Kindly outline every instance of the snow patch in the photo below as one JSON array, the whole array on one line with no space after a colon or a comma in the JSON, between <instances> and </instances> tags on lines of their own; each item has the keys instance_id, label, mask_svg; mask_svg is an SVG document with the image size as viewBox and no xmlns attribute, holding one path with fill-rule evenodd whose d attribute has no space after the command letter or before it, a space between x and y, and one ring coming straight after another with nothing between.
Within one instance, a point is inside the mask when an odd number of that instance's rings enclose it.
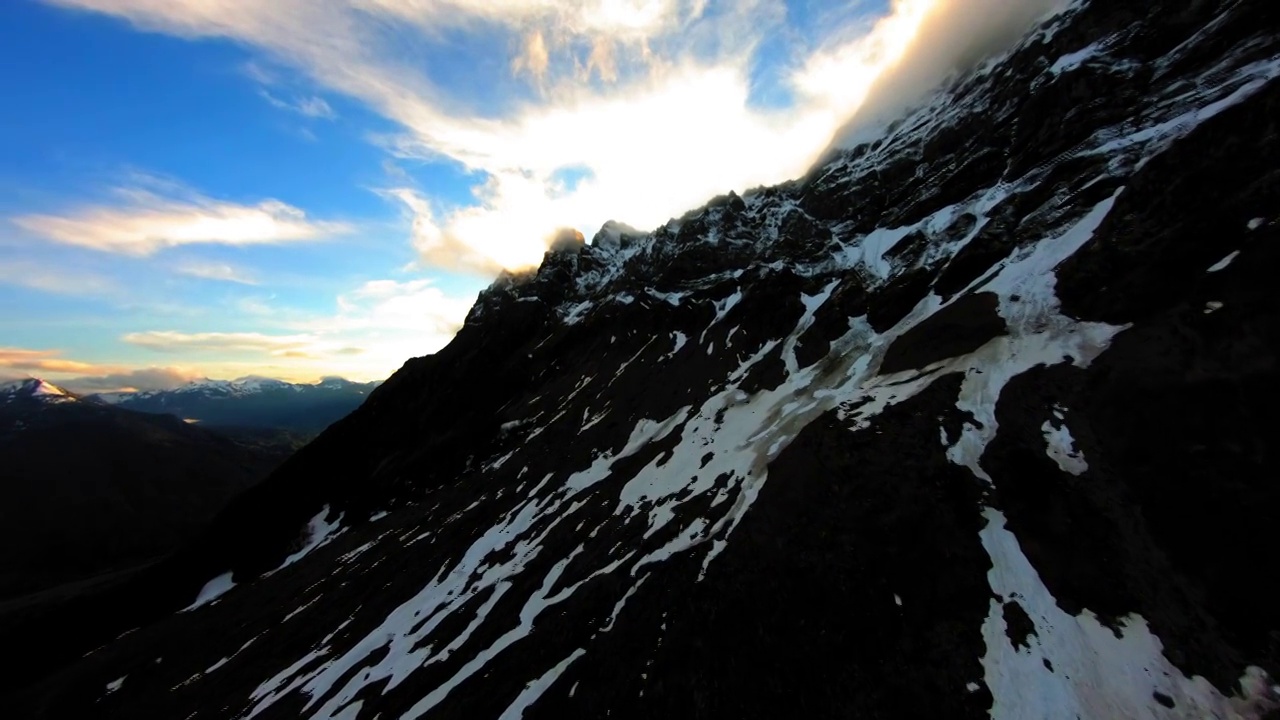
<instances>
[{"instance_id":1,"label":"snow patch","mask_svg":"<svg viewBox=\"0 0 1280 720\"><path fill-rule=\"evenodd\" d=\"M1212 266L1205 272L1212 273L1219 272L1227 267L1239 256L1240 252L1238 251L1234 251Z\"/></svg>"},{"instance_id":2,"label":"snow patch","mask_svg":"<svg viewBox=\"0 0 1280 720\"><path fill-rule=\"evenodd\" d=\"M988 523L979 535L994 564L987 576L993 593L1019 603L1034 623L1035 634L1028 637L1029 647L1015 648L1007 637L1002 603L993 598L982 631L987 650L982 660L985 681L993 696L992 720L1108 718L1260 718L1246 709L1271 693L1265 682L1246 683L1250 697L1226 699L1203 677L1188 678L1164 656L1162 646L1141 617L1130 615L1122 620L1120 637L1086 609L1078 618L1062 611L1021 549L1015 537L1006 529L1004 514L988 507L984 512ZM1174 700L1174 708L1167 708L1153 698L1156 692ZM1260 671L1251 669L1245 679L1256 678ZM1045 659L1055 668L1049 671Z\"/></svg>"},{"instance_id":3,"label":"snow patch","mask_svg":"<svg viewBox=\"0 0 1280 720\"><path fill-rule=\"evenodd\" d=\"M921 223L892 229L877 229L844 248L837 256L839 263L846 267L863 267L879 279L886 279L892 271L892 265L883 257L905 237L929 219Z\"/></svg>"},{"instance_id":4,"label":"snow patch","mask_svg":"<svg viewBox=\"0 0 1280 720\"><path fill-rule=\"evenodd\" d=\"M1074 446L1074 440L1067 426L1063 422L1059 427L1055 427L1052 422L1046 420L1041 429L1046 439L1047 445L1047 454L1059 467L1063 471L1077 476L1081 475L1088 470L1088 465L1083 456Z\"/></svg>"},{"instance_id":5,"label":"snow patch","mask_svg":"<svg viewBox=\"0 0 1280 720\"><path fill-rule=\"evenodd\" d=\"M743 296L741 288L729 296L719 301L714 301L714 307L717 314L704 330L698 341L700 345L704 343L707 332L724 318L741 300Z\"/></svg>"},{"instance_id":6,"label":"snow patch","mask_svg":"<svg viewBox=\"0 0 1280 720\"><path fill-rule=\"evenodd\" d=\"M562 674L569 665L585 654L585 650L578 649L542 676L527 685L508 708L500 715L500 720L518 720L523 717L524 710L535 702Z\"/></svg>"},{"instance_id":7,"label":"snow patch","mask_svg":"<svg viewBox=\"0 0 1280 720\"><path fill-rule=\"evenodd\" d=\"M1047 71L1052 74L1057 75L1070 72L1078 68L1100 53L1104 46L1104 42L1098 41L1078 51L1061 56Z\"/></svg>"},{"instance_id":8,"label":"snow patch","mask_svg":"<svg viewBox=\"0 0 1280 720\"><path fill-rule=\"evenodd\" d=\"M686 345L688 338L684 333L677 331L673 333L674 341L674 346L672 350L661 358L658 360L661 362L671 359Z\"/></svg>"},{"instance_id":9,"label":"snow patch","mask_svg":"<svg viewBox=\"0 0 1280 720\"><path fill-rule=\"evenodd\" d=\"M667 303L678 308L686 294L675 292L661 292L651 289L646 289L645 293L654 298Z\"/></svg>"},{"instance_id":10,"label":"snow patch","mask_svg":"<svg viewBox=\"0 0 1280 720\"><path fill-rule=\"evenodd\" d=\"M193 603L181 612L185 612L213 602L232 589L235 585L232 579L233 573L227 572L209 581L201 590Z\"/></svg>"},{"instance_id":11,"label":"snow patch","mask_svg":"<svg viewBox=\"0 0 1280 720\"><path fill-rule=\"evenodd\" d=\"M304 531L302 547L287 557L279 567L272 571L274 573L296 562L320 547L328 543L338 536L344 530L340 528L341 515L331 523L325 520L329 513L329 506L325 505L321 511L309 521Z\"/></svg>"},{"instance_id":12,"label":"snow patch","mask_svg":"<svg viewBox=\"0 0 1280 720\"><path fill-rule=\"evenodd\" d=\"M1116 137L1091 150L1086 154L1107 155L1127 150L1136 146L1146 151L1144 161L1166 149L1175 142L1185 137L1201 124L1225 110L1250 98L1280 74L1280 58L1269 58L1241 67L1214 86L1199 92L1198 97L1193 99L1208 100L1218 94L1217 99L1198 107L1194 107L1174 117L1151 124L1140 130ZM1227 89L1234 86L1234 90L1224 95Z\"/></svg>"},{"instance_id":13,"label":"snow patch","mask_svg":"<svg viewBox=\"0 0 1280 720\"><path fill-rule=\"evenodd\" d=\"M564 316L563 322L567 325L572 325L576 324L586 317L589 311L594 307L594 303L589 300L585 300L567 309Z\"/></svg>"}]
</instances>

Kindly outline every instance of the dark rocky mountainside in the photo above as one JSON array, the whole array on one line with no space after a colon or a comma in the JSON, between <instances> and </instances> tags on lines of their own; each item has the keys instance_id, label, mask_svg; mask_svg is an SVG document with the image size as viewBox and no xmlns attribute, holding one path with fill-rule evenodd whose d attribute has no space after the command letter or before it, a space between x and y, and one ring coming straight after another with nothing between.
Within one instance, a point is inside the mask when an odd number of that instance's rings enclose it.
<instances>
[{"instance_id":1,"label":"dark rocky mountainside","mask_svg":"<svg viewBox=\"0 0 1280 720\"><path fill-rule=\"evenodd\" d=\"M47 382L32 380L0 386L0 601L144 564L168 553L203 529L233 496L261 480L287 456L273 449L239 443L171 417L131 412L90 402ZM0 603L0 614L7 617L8 603Z\"/></svg>"},{"instance_id":2,"label":"dark rocky mountainside","mask_svg":"<svg viewBox=\"0 0 1280 720\"><path fill-rule=\"evenodd\" d=\"M0 637L24 668L3 678L19 718L169 718L1261 718L1277 707L1280 619L1268 581L1280 495L1276 412L1280 318L1272 277L1280 262L1280 7L1270 0L1115 2L1075 3L1003 57L987 63L865 145L835 153L797 182L720 198L648 235L610 224L588 246L551 253L533 277L506 277L482 295L455 341L435 355L411 360L356 410L240 499L186 552L53 621Z\"/></svg>"}]
</instances>

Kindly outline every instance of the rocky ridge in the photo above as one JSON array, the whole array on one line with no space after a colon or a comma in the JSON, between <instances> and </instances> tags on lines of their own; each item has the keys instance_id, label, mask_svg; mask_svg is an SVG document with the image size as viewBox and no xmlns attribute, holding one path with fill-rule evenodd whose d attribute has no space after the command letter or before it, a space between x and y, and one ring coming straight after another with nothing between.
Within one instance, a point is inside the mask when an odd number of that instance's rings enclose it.
<instances>
[{"instance_id":1,"label":"rocky ridge","mask_svg":"<svg viewBox=\"0 0 1280 720\"><path fill-rule=\"evenodd\" d=\"M201 541L120 593L79 606L56 643L35 631L6 638L38 669L13 701L32 717L340 718L499 717L1263 717L1275 708L1280 631L1263 585L1278 498L1274 412L1280 320L1269 277L1278 260L1280 12L1264 1L1164 0L1155 8L1079 2L888 129L878 141L837 152L797 182L720 198L648 235L610 224L588 246L565 245L530 276L503 278L481 296L455 341L435 355L411 360L357 409L229 508Z\"/></svg>"}]
</instances>

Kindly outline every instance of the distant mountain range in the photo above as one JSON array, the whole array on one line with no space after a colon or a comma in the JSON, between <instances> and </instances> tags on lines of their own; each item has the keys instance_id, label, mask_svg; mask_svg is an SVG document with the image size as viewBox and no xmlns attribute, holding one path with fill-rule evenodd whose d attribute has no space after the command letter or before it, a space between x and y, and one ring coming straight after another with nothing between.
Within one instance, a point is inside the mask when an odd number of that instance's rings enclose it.
<instances>
[{"instance_id":1,"label":"distant mountain range","mask_svg":"<svg viewBox=\"0 0 1280 720\"><path fill-rule=\"evenodd\" d=\"M379 383L356 383L337 377L329 377L316 384L297 384L255 375L234 380L199 380L172 390L129 393L107 393L88 396L88 400L139 412L169 414L206 426L220 428L284 430L309 436L317 434L329 425L353 411Z\"/></svg>"},{"instance_id":2,"label":"distant mountain range","mask_svg":"<svg viewBox=\"0 0 1280 720\"><path fill-rule=\"evenodd\" d=\"M0 601L72 583L97 583L170 552L201 529L231 498L254 484L329 425L357 408L377 383L357 383L333 376L315 384L295 384L260 376L231 380L200 380L172 390L81 395L39 378L0 383Z\"/></svg>"},{"instance_id":3,"label":"distant mountain range","mask_svg":"<svg viewBox=\"0 0 1280 720\"><path fill-rule=\"evenodd\" d=\"M168 415L136 412L76 394L38 378L0 384L0 601L73 582L81 582L137 566L167 553L201 529L235 495L259 481L301 444L234 439Z\"/></svg>"}]
</instances>

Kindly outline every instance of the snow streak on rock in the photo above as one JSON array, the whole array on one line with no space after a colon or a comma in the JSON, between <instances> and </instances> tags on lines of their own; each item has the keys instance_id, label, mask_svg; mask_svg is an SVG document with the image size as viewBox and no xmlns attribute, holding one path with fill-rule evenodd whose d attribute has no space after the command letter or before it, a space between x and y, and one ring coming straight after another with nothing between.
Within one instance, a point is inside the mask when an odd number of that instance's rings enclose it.
<instances>
[{"instance_id":1,"label":"snow streak on rock","mask_svg":"<svg viewBox=\"0 0 1280 720\"><path fill-rule=\"evenodd\" d=\"M810 421L836 407L858 430L892 402L902 403L948 372L965 374L957 409L972 416L946 455L988 483L980 457L999 429L994 409L1006 382L1034 367L1064 363L1086 368L1124 327L1075 321L1061 314L1054 291L1056 266L1088 242L1112 208L1123 187L1062 228L1024 247L966 290L994 293L1009 331L970 353L915 370L881 376L878 368L888 346L951 302L930 293L893 327L878 333L862 318L851 318L848 331L832 343L825 359L800 369L795 346L840 281L836 274L818 294L799 297L805 311L791 334L758 347L721 381L700 405L682 408L669 417L639 420L621 451L599 453L592 464L562 478L548 475L530 489L513 511L476 540L462 557L358 642L315 647L311 661L297 663L258 689L252 717L293 687L313 699L305 707L309 718L348 717L365 688L393 689L412 674L452 656L489 617L494 606L517 587L531 587L515 624L416 704L404 717L421 718L497 656L527 637L540 616L603 574L627 577L613 615L597 632L608 632L652 567L682 553L700 553L703 573L731 540L768 478L768 465ZM1021 653L1005 642L998 602L984 627L986 682L995 697L995 717L1131 716L1151 710L1153 690L1206 713L1225 711L1227 701L1203 681L1188 681L1161 656L1160 644L1134 616L1120 639L1087 615L1074 619L1058 609L993 509L982 542L992 557L992 592L1025 602L1037 629L1036 653ZM1223 109L1244 100L1280 72L1280 61L1269 59L1234 68L1215 66L1203 78L1173 83L1142 117L1096 135L1063 159L1100 154L1110 158L1109 171L1094 183L1122 177ZM886 256L914 232L938 231L966 211L978 218L970 232L931 250L934 259L955 255L990 221L989 213L1016 192L1035 187L1054 168L1039 167L1019 181L987 188L912 225L877 230L844 240L844 251L798 271L816 275L855 269L875 286L885 283L896 271ZM649 549L618 542L602 523L582 522L582 508L608 501L603 483L618 473L619 462L664 439L673 443L616 489L615 517L644 520L643 538L667 538ZM610 269L579 277L579 298L564 304L563 322L574 326L596 310L643 252L617 250ZM533 559L552 551L543 541L560 525L575 525L578 542L533 584L521 579ZM1078 475L1088 470L1064 424L1045 424L1047 452L1063 470ZM506 713L514 718L571 663L592 654L587 646L529 678L529 686ZM1045 77L1070 73L1087 63L1107 64L1104 40L1054 61ZM786 372L773 388L748 391L741 386L754 367L777 352ZM696 338L709 354L717 350L708 336L745 297L741 288L712 303L712 315ZM945 97L904 122L902 132L927 133L957 108ZM766 227L780 228L783 217L800 211L786 200L773 205L756 204L748 210L769 216ZM563 587L560 574L580 556L594 559L583 579ZM668 358L677 356L689 338L678 332ZM1064 671L1049 674L1038 659L1042 653ZM555 420L528 428L531 441ZM682 511L693 504L710 509L697 514ZM857 173L857 164L828 173ZM875 155L856 162L866 166L880 161ZM469 620L445 623L460 612ZM621 377L634 357L616 370ZM308 552L314 541L286 563ZM667 293L660 300L681 303Z\"/></svg>"},{"instance_id":2,"label":"snow streak on rock","mask_svg":"<svg viewBox=\"0 0 1280 720\"><path fill-rule=\"evenodd\" d=\"M388 617L378 628L344 652L324 645L313 651L324 663L308 672L306 663L260 687L258 712L282 695L266 691L285 683L310 696L309 718L341 718L364 688L384 683L384 693L420 669L450 658L489 617L490 610L513 588L531 560L548 551L543 542L558 525L577 525L578 544L543 576L519 613L519 622L413 707L406 717L424 717L465 680L484 670L489 661L527 636L542 613L565 600L599 575L619 574L630 578L632 591L647 579L647 569L679 553L700 552L704 572L750 509L768 477L768 465L808 423L823 413L839 407L858 408L847 415L864 424L895 398L902 403L948 371L966 373L959 407L975 417L948 453L955 462L986 478L977 461L998 428L993 411L1004 383L1034 366L1070 362L1086 367L1122 327L1072 321L1057 312L1053 268L1089 240L1115 201L1104 200L1064 233L1031 246L979 289L997 294L1011 334L994 339L975 352L919 371L883 376L877 373L884 351L896 339L945 305L932 294L894 328L879 334L860 318L833 344L826 360L799 370L795 345L838 284L834 279L818 294L799 298L805 310L793 332L780 341L770 341L745 360L699 408L684 407L668 418L640 420L620 453L599 455L591 465L553 484L551 474L533 487L514 511L474 542L463 558ZM617 493L615 517L645 519L644 539L660 535L671 539L645 553L616 541L601 525L581 524L577 514L589 502L600 503L598 485L615 474L615 465L650 444L670 438L677 444L634 474ZM750 393L740 387L752 368L777 348L788 373L775 388ZM563 570L583 553L598 559L585 579L556 591ZM438 632L448 617L466 611L472 618L449 635ZM717 304L708 331L742 298L740 292ZM680 511L704 496L713 511L694 515ZM606 633L627 604L624 593L609 624L598 629ZM582 648L571 657L590 656L590 648ZM1134 662L1152 662L1152 658L1138 655ZM549 683L543 674L529 682Z\"/></svg>"}]
</instances>

